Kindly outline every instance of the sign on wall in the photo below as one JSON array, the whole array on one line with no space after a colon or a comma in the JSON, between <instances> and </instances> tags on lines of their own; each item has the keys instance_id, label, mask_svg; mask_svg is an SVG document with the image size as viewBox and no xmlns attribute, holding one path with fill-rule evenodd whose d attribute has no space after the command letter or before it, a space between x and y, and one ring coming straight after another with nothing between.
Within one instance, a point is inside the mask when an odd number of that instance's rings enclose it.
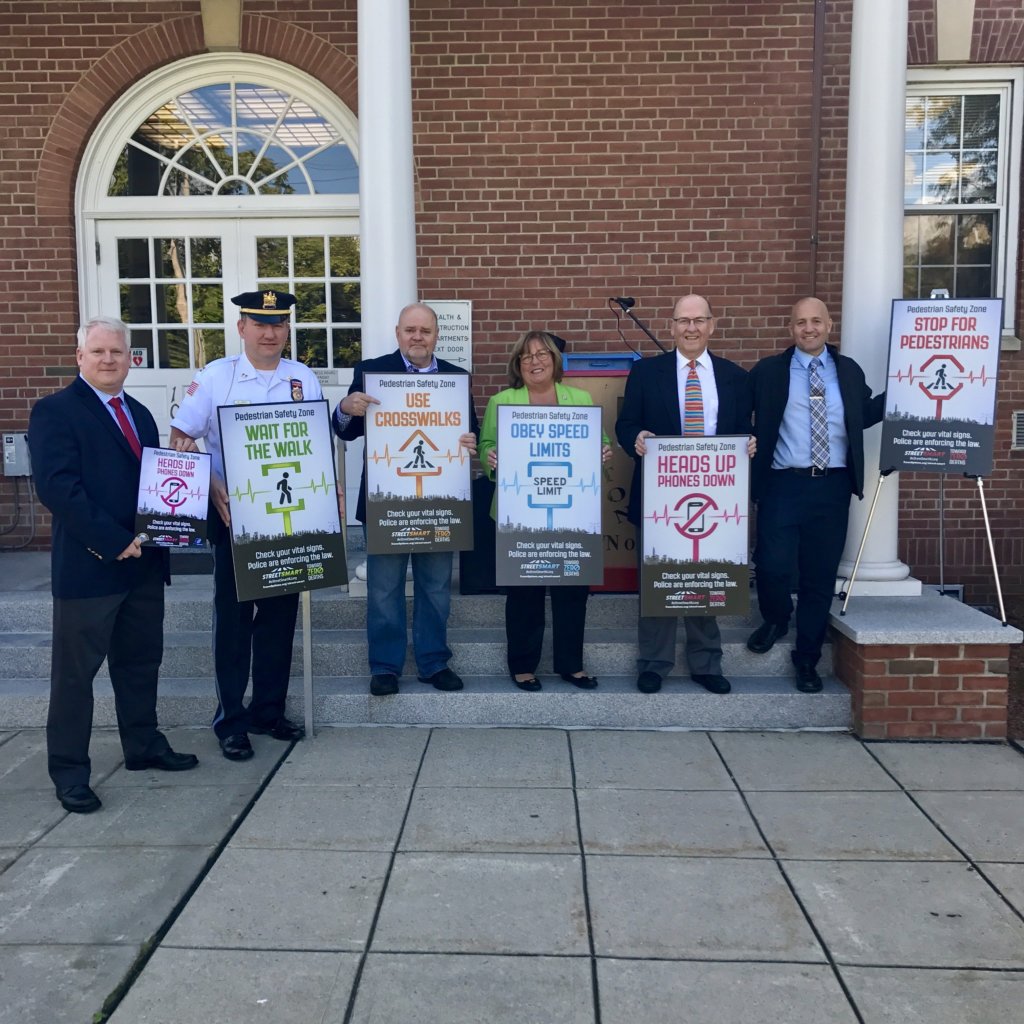
<instances>
[{"instance_id":1,"label":"sign on wall","mask_svg":"<svg viewBox=\"0 0 1024 1024\"><path fill-rule=\"evenodd\" d=\"M468 374L365 373L364 390L381 402L367 409L365 427L367 551L372 554L408 551L472 550L471 457L459 443L460 435L470 432Z\"/></svg>"},{"instance_id":2,"label":"sign on wall","mask_svg":"<svg viewBox=\"0 0 1024 1024\"><path fill-rule=\"evenodd\" d=\"M599 585L603 579L602 486L602 433L600 408L592 406L505 406L498 406L497 473L496 581L499 586L576 584Z\"/></svg>"},{"instance_id":3,"label":"sign on wall","mask_svg":"<svg viewBox=\"0 0 1024 1024\"><path fill-rule=\"evenodd\" d=\"M426 300L425 304L435 311L438 321L438 337L434 354L439 358L449 361L471 372L472 368L472 300Z\"/></svg>"},{"instance_id":4,"label":"sign on wall","mask_svg":"<svg viewBox=\"0 0 1024 1024\"><path fill-rule=\"evenodd\" d=\"M887 387L880 456L880 469L915 470L983 476L992 472L996 386L1001 335L1002 299L984 299L894 300L892 312Z\"/></svg>"},{"instance_id":5,"label":"sign on wall","mask_svg":"<svg viewBox=\"0 0 1024 1024\"><path fill-rule=\"evenodd\" d=\"M642 464L643 508L641 580L641 613L646 616L716 615L744 614L749 608L748 535L749 509L749 462L746 436L718 436L710 437L648 437Z\"/></svg>"},{"instance_id":6,"label":"sign on wall","mask_svg":"<svg viewBox=\"0 0 1024 1024\"><path fill-rule=\"evenodd\" d=\"M245 601L348 583L338 506L332 438L327 401L313 401L218 407L218 413L231 517L231 538L238 600Z\"/></svg>"}]
</instances>

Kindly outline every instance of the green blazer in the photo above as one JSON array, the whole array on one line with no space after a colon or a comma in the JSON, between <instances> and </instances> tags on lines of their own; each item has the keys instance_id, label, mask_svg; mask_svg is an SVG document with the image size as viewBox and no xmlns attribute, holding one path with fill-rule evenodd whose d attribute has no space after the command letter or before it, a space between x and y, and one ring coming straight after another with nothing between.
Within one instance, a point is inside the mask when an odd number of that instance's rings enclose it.
<instances>
[{"instance_id":1,"label":"green blazer","mask_svg":"<svg viewBox=\"0 0 1024 1024\"><path fill-rule=\"evenodd\" d=\"M488 453L497 447L497 435L498 405L517 405L524 406L530 404L529 393L526 385L518 388L508 388L497 393L489 400L481 426L478 445L478 455L487 477L493 481L495 474L488 466L487 459ZM558 405L592 406L594 402L587 391L556 381L555 386ZM496 514L496 493L489 511L493 519ZM603 445L610 445L609 437L603 431Z\"/></svg>"}]
</instances>

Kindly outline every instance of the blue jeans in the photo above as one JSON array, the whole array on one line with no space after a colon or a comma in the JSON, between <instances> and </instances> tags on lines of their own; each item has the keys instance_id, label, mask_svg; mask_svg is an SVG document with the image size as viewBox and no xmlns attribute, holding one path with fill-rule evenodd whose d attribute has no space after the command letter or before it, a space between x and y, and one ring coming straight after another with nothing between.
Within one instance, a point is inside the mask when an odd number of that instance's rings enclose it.
<instances>
[{"instance_id":1,"label":"blue jeans","mask_svg":"<svg viewBox=\"0 0 1024 1024\"><path fill-rule=\"evenodd\" d=\"M367 629L370 673L401 675L406 655L407 639L405 586L407 561L411 556L414 585L413 606L413 646L418 675L422 677L433 675L447 666L452 654L446 642L447 621L449 616L452 563L452 552L422 552L424 553L372 554L367 555Z\"/></svg>"}]
</instances>

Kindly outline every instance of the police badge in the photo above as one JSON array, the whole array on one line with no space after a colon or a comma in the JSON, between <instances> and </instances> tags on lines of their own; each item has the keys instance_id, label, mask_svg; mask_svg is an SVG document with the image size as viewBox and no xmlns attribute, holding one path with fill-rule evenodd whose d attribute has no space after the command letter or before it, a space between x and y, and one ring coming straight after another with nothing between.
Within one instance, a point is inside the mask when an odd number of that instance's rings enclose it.
<instances>
[{"instance_id":1,"label":"police badge","mask_svg":"<svg viewBox=\"0 0 1024 1024\"><path fill-rule=\"evenodd\" d=\"M292 400L295 401L304 401L304 395L302 381L293 377L290 381Z\"/></svg>"}]
</instances>

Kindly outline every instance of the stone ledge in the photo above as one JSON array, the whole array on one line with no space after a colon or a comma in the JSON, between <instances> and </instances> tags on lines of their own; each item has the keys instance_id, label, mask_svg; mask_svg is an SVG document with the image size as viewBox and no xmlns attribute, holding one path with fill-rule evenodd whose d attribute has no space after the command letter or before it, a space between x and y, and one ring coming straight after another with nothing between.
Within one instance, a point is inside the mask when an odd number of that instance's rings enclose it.
<instances>
[{"instance_id":1,"label":"stone ledge","mask_svg":"<svg viewBox=\"0 0 1024 1024\"><path fill-rule=\"evenodd\" d=\"M858 645L967 644L976 645L1021 643L1024 637L1020 629L1010 626L1004 626L996 619L956 600L926 590L918 597L851 597L845 617L838 613L839 604L831 615L831 625L839 633Z\"/></svg>"}]
</instances>

